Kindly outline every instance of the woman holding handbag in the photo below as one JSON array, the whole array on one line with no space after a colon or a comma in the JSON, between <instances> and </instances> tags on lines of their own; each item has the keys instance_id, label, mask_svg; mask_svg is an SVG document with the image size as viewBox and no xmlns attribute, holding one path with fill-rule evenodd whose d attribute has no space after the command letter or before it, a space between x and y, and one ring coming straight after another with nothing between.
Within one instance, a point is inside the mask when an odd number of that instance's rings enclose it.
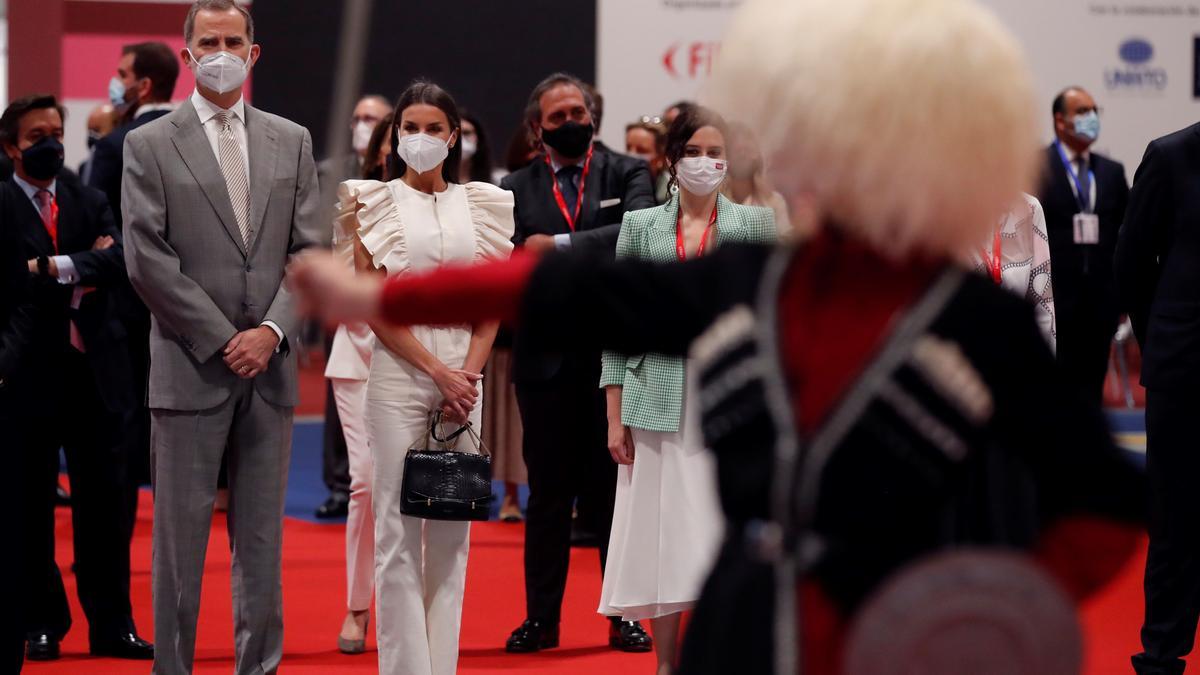
<instances>
[{"instance_id":1,"label":"woman holding handbag","mask_svg":"<svg viewBox=\"0 0 1200 675\"><path fill-rule=\"evenodd\" d=\"M429 520L402 514L400 500L406 453L426 439L432 413L439 412L446 421L479 426L481 413L479 385L498 325L493 321L447 327L419 326L403 327L377 322L369 324L377 337L367 387L367 430L374 466L372 493L375 528L376 602L380 673L384 675L450 675L456 671L460 620L468 550L469 522ZM408 87L398 100L392 132L389 181L346 181L339 190L341 228L356 233L355 264L360 273L383 273L396 276L508 256L512 250L513 200L511 193L485 183L459 184L461 120L452 96L435 84L418 81Z\"/></svg>"},{"instance_id":2,"label":"woman holding handbag","mask_svg":"<svg viewBox=\"0 0 1200 675\"><path fill-rule=\"evenodd\" d=\"M701 438L695 378L683 357L652 353L629 356L605 351L600 386L605 389L609 424L608 447L619 465L613 523L599 612L628 621L651 620L660 675L667 675L675 667L681 613L694 605L720 543L722 519L716 493L714 463ZM726 174L727 125L717 114L696 105L677 115L667 134L665 152L673 195L663 206L626 213L616 251L617 258L638 258L664 263L700 257L726 243L771 242L777 237L772 209L734 204L719 193Z\"/></svg>"}]
</instances>

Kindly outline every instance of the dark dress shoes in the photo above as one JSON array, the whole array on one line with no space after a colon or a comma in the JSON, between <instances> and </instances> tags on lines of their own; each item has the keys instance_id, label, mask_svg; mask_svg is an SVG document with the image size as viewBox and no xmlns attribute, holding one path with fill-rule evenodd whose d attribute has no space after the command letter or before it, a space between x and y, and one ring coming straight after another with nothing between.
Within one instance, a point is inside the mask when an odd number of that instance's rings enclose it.
<instances>
[{"instance_id":1,"label":"dark dress shoes","mask_svg":"<svg viewBox=\"0 0 1200 675\"><path fill-rule=\"evenodd\" d=\"M90 646L90 655L114 658L136 660L150 660L154 658L154 648L152 644L142 639L133 631L101 639L93 637Z\"/></svg>"},{"instance_id":2,"label":"dark dress shoes","mask_svg":"<svg viewBox=\"0 0 1200 675\"><path fill-rule=\"evenodd\" d=\"M323 504L316 509L315 514L317 518L323 519L342 518L348 516L348 509L349 499L348 495L338 492L332 492Z\"/></svg>"},{"instance_id":3,"label":"dark dress shoes","mask_svg":"<svg viewBox=\"0 0 1200 675\"><path fill-rule=\"evenodd\" d=\"M505 648L508 653L528 653L559 646L559 628L557 623L552 625L546 622L527 619L516 629L512 633L508 639Z\"/></svg>"},{"instance_id":4,"label":"dark dress shoes","mask_svg":"<svg viewBox=\"0 0 1200 675\"><path fill-rule=\"evenodd\" d=\"M639 622L629 621L622 621L618 618L610 618L609 641L610 647L625 652L647 652L653 649L653 640Z\"/></svg>"},{"instance_id":5,"label":"dark dress shoes","mask_svg":"<svg viewBox=\"0 0 1200 675\"><path fill-rule=\"evenodd\" d=\"M60 641L58 637L47 633L36 633L27 636L26 654L26 658L31 661L45 661L56 660L60 658Z\"/></svg>"}]
</instances>

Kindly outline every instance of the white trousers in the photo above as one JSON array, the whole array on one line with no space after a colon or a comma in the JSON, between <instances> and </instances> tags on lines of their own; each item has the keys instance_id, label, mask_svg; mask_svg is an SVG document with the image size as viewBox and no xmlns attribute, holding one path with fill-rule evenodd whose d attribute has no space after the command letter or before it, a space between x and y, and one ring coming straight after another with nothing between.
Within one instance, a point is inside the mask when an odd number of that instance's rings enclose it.
<instances>
[{"instance_id":1,"label":"white trousers","mask_svg":"<svg viewBox=\"0 0 1200 675\"><path fill-rule=\"evenodd\" d=\"M371 485L373 466L366 425L366 400L367 384L365 380L331 378L333 393L347 448L350 479L350 499L346 526L347 606L350 611L361 611L369 609L374 590L374 519L372 510Z\"/></svg>"},{"instance_id":2,"label":"white trousers","mask_svg":"<svg viewBox=\"0 0 1200 675\"><path fill-rule=\"evenodd\" d=\"M456 672L461 616L469 542L469 523L425 520L400 514L400 497L404 458L408 449L424 443L428 415L443 398L429 377L410 371L405 400L367 400L367 422L375 470L372 490L375 519L375 545L377 632L380 675L452 675ZM477 430L481 420L481 405L477 405L470 418ZM465 433L462 442L470 444ZM390 375L404 377L394 371Z\"/></svg>"}]
</instances>

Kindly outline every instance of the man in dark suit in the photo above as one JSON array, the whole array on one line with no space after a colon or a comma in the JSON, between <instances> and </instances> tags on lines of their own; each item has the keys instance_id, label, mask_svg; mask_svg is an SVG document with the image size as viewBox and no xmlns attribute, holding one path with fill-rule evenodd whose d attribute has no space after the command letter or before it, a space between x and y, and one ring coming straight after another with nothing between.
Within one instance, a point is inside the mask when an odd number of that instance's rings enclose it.
<instances>
[{"instance_id":1,"label":"man in dark suit","mask_svg":"<svg viewBox=\"0 0 1200 675\"><path fill-rule=\"evenodd\" d=\"M1147 472L1151 489L1150 541L1145 576L1145 618L1141 634L1144 652L1132 658L1136 672L1146 675L1183 673L1185 656L1191 651L1200 615L1200 494L1194 483L1200 472L1200 444L1196 440L1194 423L1200 400L1195 382L1200 381L1200 243L1196 220L1200 208L1200 124L1151 142L1136 173L1125 222L1120 232L1115 261L1116 281L1122 309L1127 311L1144 356L1140 380L1146 388Z\"/></svg>"},{"instance_id":2,"label":"man in dark suit","mask_svg":"<svg viewBox=\"0 0 1200 675\"><path fill-rule=\"evenodd\" d=\"M527 652L557 646L559 621L568 568L572 509L578 499L580 513L591 513L600 543L601 566L605 565L615 492L615 466L606 448L605 398L599 386L600 354L555 354L533 351L517 330L514 348L514 378L524 431L523 455L528 469L530 491L525 546L526 621L512 633L505 646L509 652ZM656 205L647 165L643 161L594 147L593 103L580 80L562 73L545 78L532 92L526 111L526 122L532 138L545 150L543 156L503 180L501 186L515 193L516 244L535 250L578 249L612 257L624 212ZM638 623L612 618L609 645L627 651L648 651L652 641Z\"/></svg>"},{"instance_id":3,"label":"man in dark suit","mask_svg":"<svg viewBox=\"0 0 1200 675\"><path fill-rule=\"evenodd\" d=\"M19 380L15 377L18 367L25 359L31 342L36 312L31 280L16 223L0 217L0 427L3 431L6 450L3 457L10 476L22 477L27 474L26 453L11 449L24 449L23 427L18 424L24 409ZM26 638L24 614L16 609L26 607L28 579L33 577L28 565L33 557L18 546L16 563L10 566L2 584L5 590L4 596L13 603L8 610L0 614L0 672L20 672L23 662ZM0 505L6 515L3 531L8 542L24 542L28 526L26 510L30 495L24 480L9 480ZM4 213L8 190L0 189L0 213Z\"/></svg>"},{"instance_id":4,"label":"man in dark suit","mask_svg":"<svg viewBox=\"0 0 1200 675\"><path fill-rule=\"evenodd\" d=\"M106 194L119 231L121 225L120 206L124 140L130 132L166 115L174 108L170 102L179 72L178 58L166 44L159 42L144 42L124 46L109 92L124 122L97 142L87 174L88 185ZM138 409L125 437L122 473L124 483L124 524L127 537L131 539L136 518L139 486L150 482L149 457L149 411L145 404L145 387L148 376L150 319L149 312L128 283L115 292L114 304L129 336L127 343Z\"/></svg>"},{"instance_id":5,"label":"man in dark suit","mask_svg":"<svg viewBox=\"0 0 1200 675\"><path fill-rule=\"evenodd\" d=\"M337 190L340 183L346 180L362 178L361 173L371 135L378 124L393 111L391 104L380 94L365 95L356 103L350 122L352 152L342 156L326 158L317 164L318 179L321 201L324 244L329 245L332 235L332 221L336 214ZM350 496L350 480L348 452L330 381L326 380L326 401L322 463L322 478L329 491L328 498L314 511L317 518L338 518L347 516ZM326 357L328 358L333 340L331 333L326 340Z\"/></svg>"},{"instance_id":6,"label":"man in dark suit","mask_svg":"<svg viewBox=\"0 0 1200 675\"><path fill-rule=\"evenodd\" d=\"M125 332L116 317L114 292L126 282L120 235L103 194L87 188L62 170L63 111L54 96L34 95L13 101L0 119L0 140L15 169L13 178L0 188L6 191L2 221L15 224L36 290L39 315L33 329L32 347L17 373L27 408L23 413L27 470L21 479L31 491L25 549L33 559L27 608L28 659L45 660L59 658L59 643L71 623L64 587L54 556L54 503L60 447L66 451L72 494L72 513L78 593L88 621L91 653L126 658L152 658L154 648L136 635L129 597L129 545L122 533L122 507L119 451L124 430L135 407Z\"/></svg>"},{"instance_id":7,"label":"man in dark suit","mask_svg":"<svg viewBox=\"0 0 1200 675\"><path fill-rule=\"evenodd\" d=\"M1100 404L1112 339L1118 325L1119 316L1113 280L1112 261L1118 233L1128 201L1128 188L1123 165L1089 149L1099 135L1099 109L1090 95L1079 87L1070 87L1055 97L1052 108L1056 140L1046 149L1044 178L1037 196L1044 209L1049 237L1057 332L1057 359L1066 378L1090 403Z\"/></svg>"}]
</instances>

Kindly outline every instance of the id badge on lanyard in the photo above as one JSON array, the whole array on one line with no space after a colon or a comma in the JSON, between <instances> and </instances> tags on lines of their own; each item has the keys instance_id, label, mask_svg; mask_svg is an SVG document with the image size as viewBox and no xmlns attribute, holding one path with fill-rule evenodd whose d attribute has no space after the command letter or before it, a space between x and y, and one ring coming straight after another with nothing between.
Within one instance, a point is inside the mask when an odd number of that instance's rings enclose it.
<instances>
[{"instance_id":1,"label":"id badge on lanyard","mask_svg":"<svg viewBox=\"0 0 1200 675\"><path fill-rule=\"evenodd\" d=\"M1086 245L1095 245L1099 243L1099 220L1091 205L1091 191L1095 184L1095 175L1089 168L1088 174L1089 180L1087 193L1085 193L1079 177L1067 156L1060 142L1056 141L1056 146L1065 169L1075 188L1074 192L1079 210L1073 217L1073 240L1075 244Z\"/></svg>"}]
</instances>

